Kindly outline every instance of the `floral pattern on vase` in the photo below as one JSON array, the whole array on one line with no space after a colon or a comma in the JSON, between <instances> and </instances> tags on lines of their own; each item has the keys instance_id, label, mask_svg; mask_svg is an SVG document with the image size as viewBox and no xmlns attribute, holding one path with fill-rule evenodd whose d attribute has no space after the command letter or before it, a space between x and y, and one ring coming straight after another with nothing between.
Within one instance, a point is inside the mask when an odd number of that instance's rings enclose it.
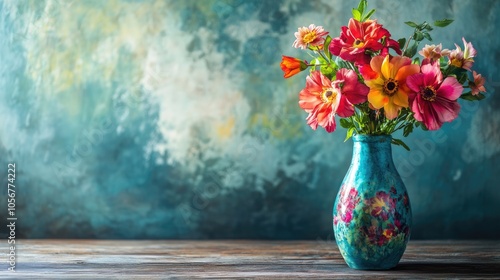
<instances>
[{"instance_id":1,"label":"floral pattern on vase","mask_svg":"<svg viewBox=\"0 0 500 280\"><path fill-rule=\"evenodd\" d=\"M334 206L333 225L335 233L335 238L342 255L349 266L358 269L388 269L396 266L403 254L410 236L411 218L411 210L407 191L392 162L392 157L390 145L391 136L367 136L359 135L354 137L353 161L340 189Z\"/></svg>"}]
</instances>

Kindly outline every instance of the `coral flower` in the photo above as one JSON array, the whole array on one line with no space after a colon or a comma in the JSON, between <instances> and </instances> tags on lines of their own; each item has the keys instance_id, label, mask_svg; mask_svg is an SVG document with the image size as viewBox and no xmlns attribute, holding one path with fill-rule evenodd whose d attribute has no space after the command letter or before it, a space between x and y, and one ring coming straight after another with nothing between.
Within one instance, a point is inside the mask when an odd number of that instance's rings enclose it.
<instances>
[{"instance_id":1,"label":"coral flower","mask_svg":"<svg viewBox=\"0 0 500 280\"><path fill-rule=\"evenodd\" d=\"M472 95L476 95L480 93L478 92L486 92L486 88L484 86L485 80L482 76L481 74L477 74L476 71L473 71L473 76L474 80L473 82L469 82L469 85L471 89Z\"/></svg>"},{"instance_id":2,"label":"coral flower","mask_svg":"<svg viewBox=\"0 0 500 280\"><path fill-rule=\"evenodd\" d=\"M307 69L307 61L303 61L299 59L292 57L282 55L282 61L280 64L282 70L283 70L284 74L284 78L288 78L299 73L304 70Z\"/></svg>"},{"instance_id":3,"label":"coral flower","mask_svg":"<svg viewBox=\"0 0 500 280\"><path fill-rule=\"evenodd\" d=\"M454 66L459 68L463 68L470 71L474 63L474 59L473 59L476 55L476 51L471 43L472 42L466 42L464 38L462 38L462 40L464 44L464 48L463 52L462 49L456 44L455 43L456 49L452 51L449 55L449 63Z\"/></svg>"},{"instance_id":4,"label":"coral flower","mask_svg":"<svg viewBox=\"0 0 500 280\"><path fill-rule=\"evenodd\" d=\"M371 70L367 71L371 73L376 72L376 75L366 75L362 72L365 79L365 83L369 86L370 90L368 97L369 102L373 108L378 109L384 108L385 115L388 119L392 119L396 118L401 108L409 106L408 101L408 94L410 91L406 85L406 78L410 75L415 74L419 72L419 66L411 63L411 59L406 57L400 56L390 58L388 54L387 56L377 56L373 58L370 63Z\"/></svg>"},{"instance_id":5,"label":"coral flower","mask_svg":"<svg viewBox=\"0 0 500 280\"><path fill-rule=\"evenodd\" d=\"M307 122L315 131L318 125L323 127L329 133L334 131L336 127L335 118L336 114L342 117L348 117L354 115L354 104L359 104L366 101L369 88L358 81L358 75L352 70L342 68L337 72L335 81L330 80L319 71L314 71L306 79L306 87L300 92L299 99L299 106L308 113Z\"/></svg>"},{"instance_id":6,"label":"coral flower","mask_svg":"<svg viewBox=\"0 0 500 280\"><path fill-rule=\"evenodd\" d=\"M312 24L307 27L302 27L298 28L298 32L294 33L296 39L293 44L293 47L297 48L306 49L308 45L315 46L319 46L323 44L325 39L323 36L325 36L329 33L325 31L322 26L316 26Z\"/></svg>"},{"instance_id":7,"label":"coral flower","mask_svg":"<svg viewBox=\"0 0 500 280\"><path fill-rule=\"evenodd\" d=\"M424 123L429 130L436 130L440 128L444 122L449 122L457 118L460 108L460 106L457 101L463 90L462 86L455 77L446 77L444 80L438 64L426 64L421 67L421 73L416 74L408 77L407 84L412 91L410 98L412 104L411 108L414 113L415 119Z\"/></svg>"},{"instance_id":8,"label":"coral flower","mask_svg":"<svg viewBox=\"0 0 500 280\"><path fill-rule=\"evenodd\" d=\"M448 56L450 54L450 50L446 49L442 50L442 44L436 45L427 45L426 43L425 47L418 53L424 57L424 62L421 64L427 64L426 60L431 63L438 60L442 57L444 56Z\"/></svg>"},{"instance_id":9,"label":"coral flower","mask_svg":"<svg viewBox=\"0 0 500 280\"><path fill-rule=\"evenodd\" d=\"M388 48L393 48L398 54L402 54L397 42L389 37L392 35L384 28L374 20L369 20L364 22L360 22L351 18L348 25L342 27L340 36L336 38L332 39L329 49L332 54L339 56L344 60L356 63L358 65L368 64L370 61L370 55L365 52L370 51L374 52L381 51L382 56L388 54ZM385 45L380 41L385 37Z\"/></svg>"}]
</instances>

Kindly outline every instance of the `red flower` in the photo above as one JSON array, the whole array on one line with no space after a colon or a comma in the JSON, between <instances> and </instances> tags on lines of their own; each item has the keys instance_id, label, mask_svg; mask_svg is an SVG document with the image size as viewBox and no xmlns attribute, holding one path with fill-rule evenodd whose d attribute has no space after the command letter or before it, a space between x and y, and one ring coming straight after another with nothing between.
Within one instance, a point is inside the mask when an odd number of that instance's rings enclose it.
<instances>
[{"instance_id":1,"label":"red flower","mask_svg":"<svg viewBox=\"0 0 500 280\"><path fill-rule=\"evenodd\" d=\"M314 71L306 79L306 87L300 92L299 103L300 107L305 110L309 114L307 118L307 122L315 131L318 125L324 127L327 132L332 132L336 129L335 116L336 114L342 117L348 117L354 115L354 104L358 104L366 102L369 89L367 86L359 82L357 74L352 70L342 68L337 72L335 81L331 81L328 77L324 76L320 71Z\"/></svg>"},{"instance_id":2,"label":"red flower","mask_svg":"<svg viewBox=\"0 0 500 280\"><path fill-rule=\"evenodd\" d=\"M395 210L395 205L396 201L393 197L392 199L390 194L382 191L378 191L375 197L371 198L367 201L368 209L373 217L381 217L385 221L387 221L390 215L393 215Z\"/></svg>"},{"instance_id":3,"label":"red flower","mask_svg":"<svg viewBox=\"0 0 500 280\"><path fill-rule=\"evenodd\" d=\"M370 243L376 245L381 246L385 244L390 241L393 237L397 236L399 233L397 229L393 224L388 224L385 228L381 225L374 222L371 226L362 228L364 234L367 238Z\"/></svg>"},{"instance_id":4,"label":"red flower","mask_svg":"<svg viewBox=\"0 0 500 280\"><path fill-rule=\"evenodd\" d=\"M380 55L387 55L389 48L394 49L398 54L402 54L397 42L389 37L392 35L384 28L374 20L369 20L364 22L360 22L351 18L348 25L341 28L341 33L339 37L332 39L329 49L331 53L347 61L353 62L359 65L362 65L370 63L370 54L366 53L366 51L376 52L381 51Z\"/></svg>"},{"instance_id":5,"label":"red flower","mask_svg":"<svg viewBox=\"0 0 500 280\"><path fill-rule=\"evenodd\" d=\"M302 61L299 59L292 57L282 55L282 61L280 64L282 70L283 70L284 74L284 78L288 78L299 73L304 70L307 69L307 61Z\"/></svg>"}]
</instances>

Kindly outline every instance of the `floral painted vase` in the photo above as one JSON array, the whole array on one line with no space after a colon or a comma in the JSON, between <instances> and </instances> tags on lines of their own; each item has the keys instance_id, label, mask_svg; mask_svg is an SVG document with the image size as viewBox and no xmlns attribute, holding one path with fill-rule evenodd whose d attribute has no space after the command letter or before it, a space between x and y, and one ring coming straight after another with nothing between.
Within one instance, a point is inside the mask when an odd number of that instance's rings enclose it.
<instances>
[{"instance_id":1,"label":"floral painted vase","mask_svg":"<svg viewBox=\"0 0 500 280\"><path fill-rule=\"evenodd\" d=\"M335 201L333 212L333 225L336 242L342 255L348 266L355 269L378 270L390 269L396 266L404 253L409 238L412 219L410 203L406 189L393 163L391 148L391 135L357 135L352 138L354 143L352 161Z\"/></svg>"}]
</instances>

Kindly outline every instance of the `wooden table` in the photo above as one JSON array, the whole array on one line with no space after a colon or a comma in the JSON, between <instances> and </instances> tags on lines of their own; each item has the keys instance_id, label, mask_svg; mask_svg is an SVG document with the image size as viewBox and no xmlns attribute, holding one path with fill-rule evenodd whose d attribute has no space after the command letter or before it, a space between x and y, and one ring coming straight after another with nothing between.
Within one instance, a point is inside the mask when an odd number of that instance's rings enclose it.
<instances>
[{"instance_id":1,"label":"wooden table","mask_svg":"<svg viewBox=\"0 0 500 280\"><path fill-rule=\"evenodd\" d=\"M0 279L194 279L201 278L290 279L301 278L305 279L360 278L360 276L371 279L409 278L413 279L446 278L500 278L500 241L411 241L401 262L395 269L388 271L360 271L347 268L334 242L319 241L197 241L155 240L151 241L91 240L17 240L17 264L15 273L7 271L5 249L1 256L4 269L0 273Z\"/></svg>"}]
</instances>

